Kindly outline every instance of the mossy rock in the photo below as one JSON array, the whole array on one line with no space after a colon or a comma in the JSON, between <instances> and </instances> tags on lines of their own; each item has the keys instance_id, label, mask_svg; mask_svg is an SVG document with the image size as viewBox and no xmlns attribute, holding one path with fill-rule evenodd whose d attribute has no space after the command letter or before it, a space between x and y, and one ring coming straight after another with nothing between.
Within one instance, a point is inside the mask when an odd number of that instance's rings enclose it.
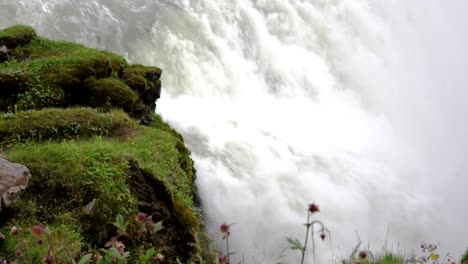
<instances>
[{"instance_id":1,"label":"mossy rock","mask_svg":"<svg viewBox=\"0 0 468 264\"><path fill-rule=\"evenodd\" d=\"M148 67L136 64L138 65L132 65L123 71L123 80L133 89L140 92L147 91L153 89L159 85L160 87L160 82L158 82L161 76L162 70L156 67Z\"/></svg>"},{"instance_id":2,"label":"mossy rock","mask_svg":"<svg viewBox=\"0 0 468 264\"><path fill-rule=\"evenodd\" d=\"M166 263L200 263L201 258L207 263L214 263L213 251L208 249L210 243L203 229L203 222L198 205L193 162L180 134L165 123L154 112L161 90L160 76L161 68L138 65L129 65L123 57L106 51L91 49L75 43L48 40L31 33L28 37L19 34L21 27L0 31L2 36L17 34L19 41L8 49L7 61L0 62L0 112L0 140L1 154L15 162L23 164L29 168L33 176L24 194L17 203L1 212L0 223L0 232L5 233L14 225L24 229L36 224L62 230L73 241L73 252L79 255L102 248L107 241L117 234L114 219L120 214L128 221L128 233L135 239L122 239L131 253L129 263L136 263L147 249L154 246L166 256ZM139 233L140 227L132 220L139 211L152 215L153 221L163 221L164 228L156 238ZM0 252L8 257L15 258L15 239L7 234L7 241L0 240ZM15 259L20 262L36 263L36 260ZM38 256L45 253L37 247Z\"/></svg>"},{"instance_id":3,"label":"mossy rock","mask_svg":"<svg viewBox=\"0 0 468 264\"><path fill-rule=\"evenodd\" d=\"M158 68L139 65L129 65L123 57L109 52L88 48L78 44L60 41L53 41L45 38L37 37L34 32L34 38L27 38L29 41L21 41L10 50L9 60L0 64L0 110L5 112L18 110L39 109L49 107L90 106L94 107L101 106L121 108L144 124L151 122L156 105L156 100L160 97L161 89L160 76L162 71ZM9 36L16 32L27 31L21 25L0 31Z\"/></svg>"},{"instance_id":4,"label":"mossy rock","mask_svg":"<svg viewBox=\"0 0 468 264\"><path fill-rule=\"evenodd\" d=\"M139 65L132 65L124 69L122 79L130 88L138 92L139 98L132 112L132 116L139 117L143 124L147 124L153 120L151 119L153 115L151 113L155 111L156 105L156 100L160 98L161 88L160 77L162 70L156 67L150 67Z\"/></svg>"},{"instance_id":5,"label":"mossy rock","mask_svg":"<svg viewBox=\"0 0 468 264\"><path fill-rule=\"evenodd\" d=\"M30 42L37 37L35 30L31 27L23 25L17 25L4 29L0 31L0 48L3 44L8 48L14 48L20 45L26 44Z\"/></svg>"},{"instance_id":6,"label":"mossy rock","mask_svg":"<svg viewBox=\"0 0 468 264\"><path fill-rule=\"evenodd\" d=\"M108 105L118 107L123 109L127 111L131 111L136 103L138 96L136 92L135 92L122 82L120 80L111 78L99 79L90 78L85 81L83 85L90 94L90 105L96 107Z\"/></svg>"}]
</instances>

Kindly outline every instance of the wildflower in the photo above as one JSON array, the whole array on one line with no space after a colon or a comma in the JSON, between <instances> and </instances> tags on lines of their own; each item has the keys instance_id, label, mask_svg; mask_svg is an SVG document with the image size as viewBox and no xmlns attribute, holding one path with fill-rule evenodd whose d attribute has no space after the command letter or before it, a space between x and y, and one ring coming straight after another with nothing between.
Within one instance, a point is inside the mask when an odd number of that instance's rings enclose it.
<instances>
[{"instance_id":1,"label":"wildflower","mask_svg":"<svg viewBox=\"0 0 468 264\"><path fill-rule=\"evenodd\" d=\"M34 237L39 238L42 234L44 230L42 229L44 228L38 225L35 225L31 227L31 233Z\"/></svg>"},{"instance_id":2,"label":"wildflower","mask_svg":"<svg viewBox=\"0 0 468 264\"><path fill-rule=\"evenodd\" d=\"M365 251L360 251L359 254L359 258L362 259L366 259L367 257L367 252Z\"/></svg>"},{"instance_id":3,"label":"wildflower","mask_svg":"<svg viewBox=\"0 0 468 264\"><path fill-rule=\"evenodd\" d=\"M220 227L220 232L225 236L229 236L230 234L230 225L229 225L225 223L223 223Z\"/></svg>"},{"instance_id":4,"label":"wildflower","mask_svg":"<svg viewBox=\"0 0 468 264\"><path fill-rule=\"evenodd\" d=\"M320 210L319 211L319 206L317 204L313 203L309 205L309 209L308 210L312 213L319 212Z\"/></svg>"},{"instance_id":5,"label":"wildflower","mask_svg":"<svg viewBox=\"0 0 468 264\"><path fill-rule=\"evenodd\" d=\"M220 255L219 258L219 264L228 264L227 260L227 256L224 255Z\"/></svg>"},{"instance_id":6,"label":"wildflower","mask_svg":"<svg viewBox=\"0 0 468 264\"><path fill-rule=\"evenodd\" d=\"M21 250L18 248L17 250L16 248L15 255L18 257L20 257L22 254Z\"/></svg>"},{"instance_id":7,"label":"wildflower","mask_svg":"<svg viewBox=\"0 0 468 264\"><path fill-rule=\"evenodd\" d=\"M321 233L320 236L320 237L323 241L324 239L325 241L326 235L325 233Z\"/></svg>"},{"instance_id":8,"label":"wildflower","mask_svg":"<svg viewBox=\"0 0 468 264\"><path fill-rule=\"evenodd\" d=\"M10 234L14 235L18 235L19 233L19 228L15 226L13 226L10 231Z\"/></svg>"},{"instance_id":9,"label":"wildflower","mask_svg":"<svg viewBox=\"0 0 468 264\"><path fill-rule=\"evenodd\" d=\"M135 217L135 221L138 223L143 223L148 221L152 218L147 214L142 212L139 212Z\"/></svg>"},{"instance_id":10,"label":"wildflower","mask_svg":"<svg viewBox=\"0 0 468 264\"><path fill-rule=\"evenodd\" d=\"M162 262L164 261L164 255L160 254L162 253L157 253L155 257L155 260L159 262L157 263Z\"/></svg>"},{"instance_id":11,"label":"wildflower","mask_svg":"<svg viewBox=\"0 0 468 264\"><path fill-rule=\"evenodd\" d=\"M125 246L122 242L118 241L116 241L115 246L115 247L121 255L122 254L124 253Z\"/></svg>"},{"instance_id":12,"label":"wildflower","mask_svg":"<svg viewBox=\"0 0 468 264\"><path fill-rule=\"evenodd\" d=\"M49 252L48 254L45 258L44 256L42 263L45 264L52 264L54 259L52 255L51 256Z\"/></svg>"},{"instance_id":13,"label":"wildflower","mask_svg":"<svg viewBox=\"0 0 468 264\"><path fill-rule=\"evenodd\" d=\"M98 262L103 259L103 256L99 254L95 254L93 257L93 259L97 262Z\"/></svg>"}]
</instances>

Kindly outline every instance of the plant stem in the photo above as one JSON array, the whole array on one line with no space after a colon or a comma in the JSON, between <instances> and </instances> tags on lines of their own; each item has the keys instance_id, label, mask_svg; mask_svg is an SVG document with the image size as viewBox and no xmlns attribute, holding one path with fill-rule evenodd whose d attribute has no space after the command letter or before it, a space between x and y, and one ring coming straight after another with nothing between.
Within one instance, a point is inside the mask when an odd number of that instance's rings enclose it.
<instances>
[{"instance_id":1,"label":"plant stem","mask_svg":"<svg viewBox=\"0 0 468 264\"><path fill-rule=\"evenodd\" d=\"M310 219L310 211L308 211L307 218L306 229L306 233L304 245L302 252L302 255L301 264L305 263L304 262L305 254L307 246L308 236L309 231L311 224L309 223Z\"/></svg>"},{"instance_id":2,"label":"plant stem","mask_svg":"<svg viewBox=\"0 0 468 264\"><path fill-rule=\"evenodd\" d=\"M311 235L312 239L311 237L312 241L312 251L314 263L316 263L315 245L314 235L314 231L313 224L312 225Z\"/></svg>"},{"instance_id":3,"label":"plant stem","mask_svg":"<svg viewBox=\"0 0 468 264\"><path fill-rule=\"evenodd\" d=\"M229 232L226 237L226 242L227 258L227 264L230 264L230 259L229 244Z\"/></svg>"}]
</instances>

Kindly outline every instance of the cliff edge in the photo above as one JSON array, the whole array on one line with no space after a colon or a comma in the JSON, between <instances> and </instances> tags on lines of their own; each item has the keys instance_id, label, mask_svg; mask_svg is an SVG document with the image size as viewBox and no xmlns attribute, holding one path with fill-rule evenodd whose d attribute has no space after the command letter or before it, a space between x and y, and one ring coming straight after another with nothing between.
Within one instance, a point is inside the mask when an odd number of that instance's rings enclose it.
<instances>
[{"instance_id":1,"label":"cliff edge","mask_svg":"<svg viewBox=\"0 0 468 264\"><path fill-rule=\"evenodd\" d=\"M166 124L154 112L161 88L159 68L130 64L121 56L105 51L87 48L78 44L51 40L38 36L32 27L17 25L0 31L0 137L1 155L10 161L27 166L31 175L29 183L17 201L0 212L0 233L5 235L0 240L0 259L18 260L22 263L43 263L49 254L56 263L72 263L87 253L93 258L88 263L180 263L212 262L213 256L207 248L208 240L204 231L200 210L196 203L195 172L189 151L178 133ZM44 231L45 235L34 231L39 228Z\"/></svg>"}]
</instances>

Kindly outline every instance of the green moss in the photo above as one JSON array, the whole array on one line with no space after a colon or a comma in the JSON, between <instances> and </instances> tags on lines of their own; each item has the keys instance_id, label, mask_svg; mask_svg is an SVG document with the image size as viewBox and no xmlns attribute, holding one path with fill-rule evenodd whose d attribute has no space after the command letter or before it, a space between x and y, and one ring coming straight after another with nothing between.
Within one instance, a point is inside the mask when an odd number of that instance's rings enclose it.
<instances>
[{"instance_id":1,"label":"green moss","mask_svg":"<svg viewBox=\"0 0 468 264\"><path fill-rule=\"evenodd\" d=\"M156 67L148 67L140 65L132 65L123 71L123 79L129 86L138 91L142 91L154 89L156 85L160 84L159 80L162 70ZM157 82L152 82L148 80L156 81Z\"/></svg>"},{"instance_id":2,"label":"green moss","mask_svg":"<svg viewBox=\"0 0 468 264\"><path fill-rule=\"evenodd\" d=\"M117 107L130 111L133 107L136 102L138 95L133 91L126 85L119 80L112 78L100 79L88 78L84 83L84 87L89 91L91 95L90 102L91 105L96 107L101 106L108 104Z\"/></svg>"},{"instance_id":3,"label":"green moss","mask_svg":"<svg viewBox=\"0 0 468 264\"><path fill-rule=\"evenodd\" d=\"M10 27L3 30L0 30L0 46L4 45L9 48L13 48L18 46L19 45L27 44L35 38L36 38L36 33L34 29L28 26L22 25L16 25L11 27Z\"/></svg>"},{"instance_id":4,"label":"green moss","mask_svg":"<svg viewBox=\"0 0 468 264\"><path fill-rule=\"evenodd\" d=\"M468 248L463 255L461 259L461 264L468 264Z\"/></svg>"},{"instance_id":5,"label":"green moss","mask_svg":"<svg viewBox=\"0 0 468 264\"><path fill-rule=\"evenodd\" d=\"M49 108L44 110L34 110L32 111L4 114L0 118L0 144L10 144L16 142L33 141L42 141L51 139L55 140L70 139L82 139L97 135L106 136L123 136L136 129L137 123L124 113L116 110L109 113L99 113L95 109L87 108L71 108L67 109Z\"/></svg>"},{"instance_id":6,"label":"green moss","mask_svg":"<svg viewBox=\"0 0 468 264\"><path fill-rule=\"evenodd\" d=\"M84 86L84 80L90 78L100 78L117 77L122 75L123 68L129 65L122 56L103 51L87 48L79 44L57 41L53 41L43 38L37 38L32 41L13 50L12 55L15 60L0 64L0 97L9 99L3 105L4 111L9 107L11 111L18 109L35 109L53 106L87 105L91 95ZM131 100L135 101L136 95L132 94ZM14 109L9 106L15 105Z\"/></svg>"}]
</instances>

